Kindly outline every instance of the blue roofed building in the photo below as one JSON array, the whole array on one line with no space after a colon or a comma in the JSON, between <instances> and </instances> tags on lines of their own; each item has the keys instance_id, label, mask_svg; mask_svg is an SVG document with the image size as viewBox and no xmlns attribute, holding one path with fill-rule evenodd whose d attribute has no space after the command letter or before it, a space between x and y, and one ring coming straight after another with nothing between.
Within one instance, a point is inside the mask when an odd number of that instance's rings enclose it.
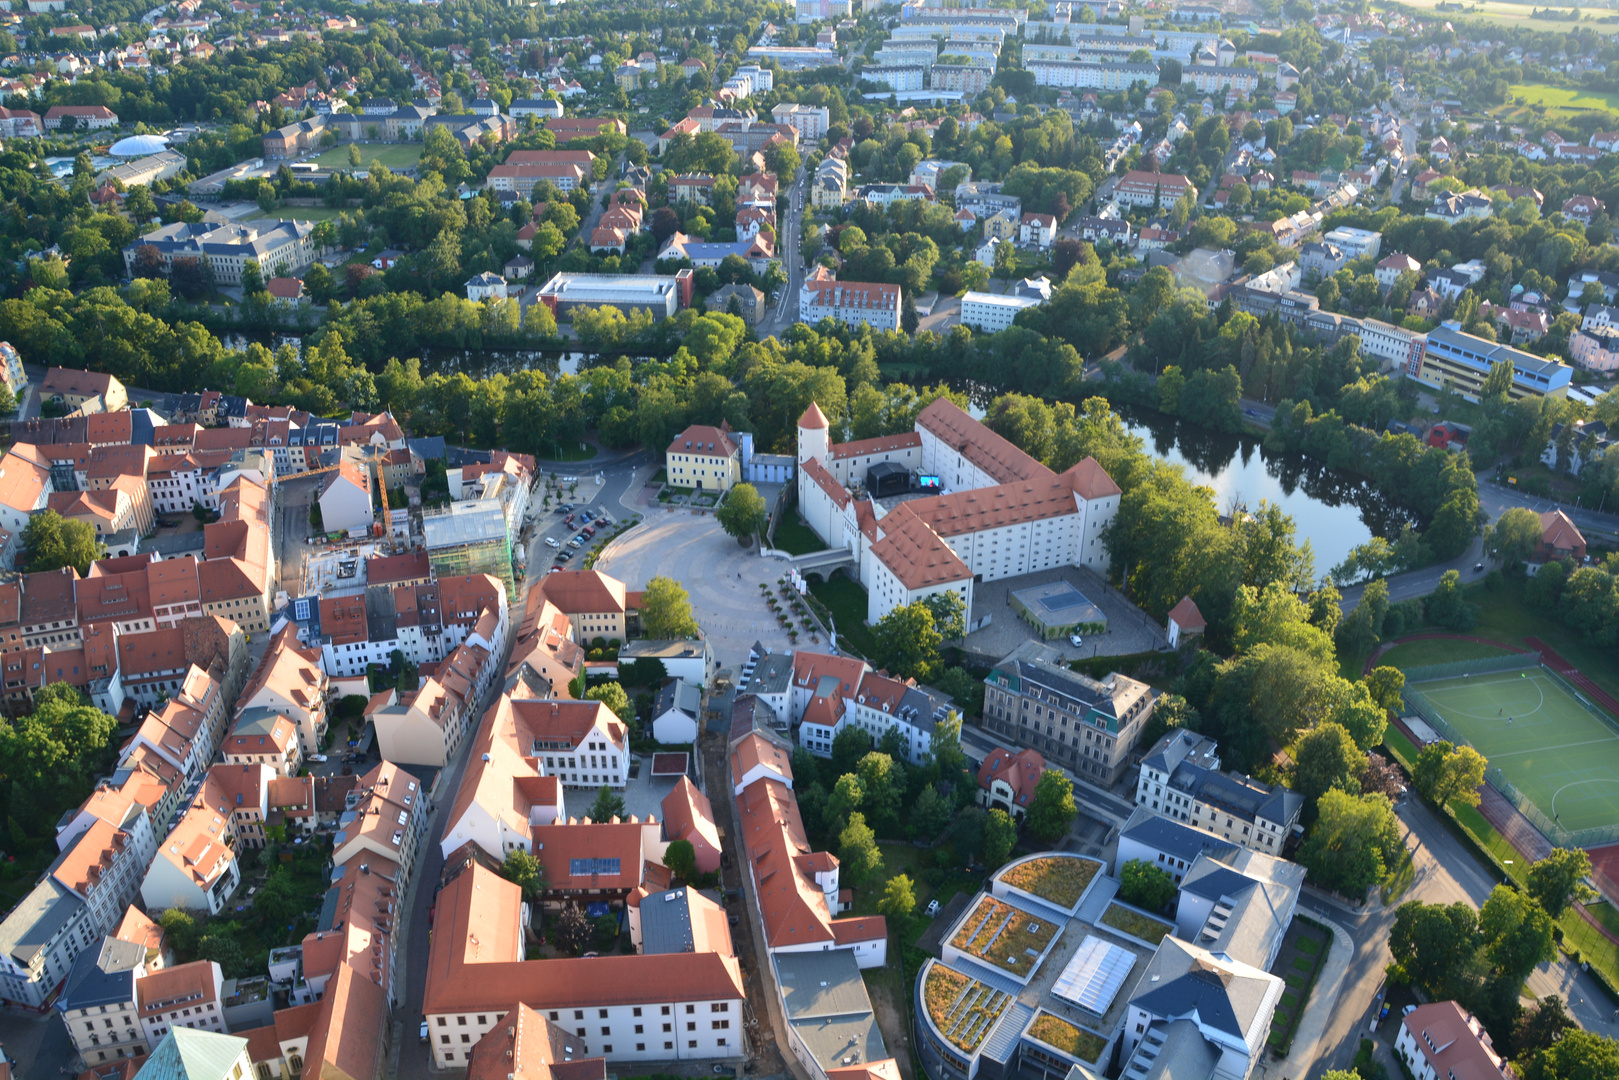
<instances>
[{"instance_id":1,"label":"blue roofed building","mask_svg":"<svg viewBox=\"0 0 1619 1080\"><path fill-rule=\"evenodd\" d=\"M1135 860L1147 862L1165 871L1179 884L1200 855L1209 854L1217 858L1229 857L1239 850L1238 846L1222 840L1210 833L1197 830L1138 806L1119 833L1115 871L1122 874L1125 863Z\"/></svg>"},{"instance_id":2,"label":"blue roofed building","mask_svg":"<svg viewBox=\"0 0 1619 1080\"><path fill-rule=\"evenodd\" d=\"M1567 397L1574 369L1558 360L1537 356L1463 332L1458 321L1448 320L1427 334L1426 344L1418 359L1407 365L1407 376L1434 388L1449 387L1472 401L1477 401L1484 383L1496 362L1507 361L1513 365L1513 379L1509 394L1512 399L1539 397Z\"/></svg>"},{"instance_id":3,"label":"blue roofed building","mask_svg":"<svg viewBox=\"0 0 1619 1080\"><path fill-rule=\"evenodd\" d=\"M109 936L95 949L85 949L77 958L55 1005L80 1056L90 1066L148 1054L150 1050L139 1021L135 982L146 973L146 945Z\"/></svg>"}]
</instances>

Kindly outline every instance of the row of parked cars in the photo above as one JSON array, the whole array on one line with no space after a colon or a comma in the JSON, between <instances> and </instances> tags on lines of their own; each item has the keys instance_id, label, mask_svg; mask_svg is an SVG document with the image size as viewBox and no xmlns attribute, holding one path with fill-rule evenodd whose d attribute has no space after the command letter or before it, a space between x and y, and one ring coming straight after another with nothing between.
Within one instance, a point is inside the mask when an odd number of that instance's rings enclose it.
<instances>
[{"instance_id":1,"label":"row of parked cars","mask_svg":"<svg viewBox=\"0 0 1619 1080\"><path fill-rule=\"evenodd\" d=\"M586 508L575 512L573 504L565 504L560 508L564 514L563 523L571 528L578 524L580 531L564 543L547 535L544 542L549 546L559 550L554 560L553 572L571 559L573 552L580 549L597 535L598 528L613 524L615 519L603 509L593 510Z\"/></svg>"}]
</instances>

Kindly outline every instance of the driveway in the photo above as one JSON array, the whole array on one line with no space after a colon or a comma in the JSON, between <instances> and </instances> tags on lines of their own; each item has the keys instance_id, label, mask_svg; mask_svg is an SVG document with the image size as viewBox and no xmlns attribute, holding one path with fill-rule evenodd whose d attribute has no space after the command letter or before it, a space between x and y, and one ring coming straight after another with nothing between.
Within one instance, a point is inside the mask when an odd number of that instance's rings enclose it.
<instances>
[{"instance_id":1,"label":"driveway","mask_svg":"<svg viewBox=\"0 0 1619 1080\"><path fill-rule=\"evenodd\" d=\"M723 531L711 514L648 507L649 520L611 545L597 562L595 567L624 581L630 590L641 590L652 576L665 576L680 582L690 595L694 615L721 667L735 667L744 662L753 643L759 640L774 651L790 648L788 639L764 603L760 583L773 585L787 571L787 562L759 556L757 548L743 549Z\"/></svg>"}]
</instances>

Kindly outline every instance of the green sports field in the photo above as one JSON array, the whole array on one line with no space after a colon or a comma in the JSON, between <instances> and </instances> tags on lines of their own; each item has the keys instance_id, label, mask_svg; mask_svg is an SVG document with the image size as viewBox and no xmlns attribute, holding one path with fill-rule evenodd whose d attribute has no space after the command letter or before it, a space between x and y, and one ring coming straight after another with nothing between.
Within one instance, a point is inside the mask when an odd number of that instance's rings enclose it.
<instances>
[{"instance_id":1,"label":"green sports field","mask_svg":"<svg viewBox=\"0 0 1619 1080\"><path fill-rule=\"evenodd\" d=\"M1557 679L1541 669L1478 674L1409 685L1406 693L1419 699L1483 755L1542 812L1570 832L1619 824L1619 730L1600 718Z\"/></svg>"}]
</instances>

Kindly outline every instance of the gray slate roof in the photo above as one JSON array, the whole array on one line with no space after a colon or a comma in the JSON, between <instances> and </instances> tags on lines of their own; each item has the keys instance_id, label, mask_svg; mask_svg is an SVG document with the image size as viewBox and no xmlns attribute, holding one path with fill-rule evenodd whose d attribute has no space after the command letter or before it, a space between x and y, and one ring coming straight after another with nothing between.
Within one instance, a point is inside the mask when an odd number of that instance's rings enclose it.
<instances>
[{"instance_id":1,"label":"gray slate roof","mask_svg":"<svg viewBox=\"0 0 1619 1080\"><path fill-rule=\"evenodd\" d=\"M65 988L56 1006L64 1012L135 1001L135 969L145 963L146 951L143 945L108 936L101 943L99 949L82 951L76 959L65 982Z\"/></svg>"},{"instance_id":2,"label":"gray slate roof","mask_svg":"<svg viewBox=\"0 0 1619 1080\"><path fill-rule=\"evenodd\" d=\"M0 924L0 948L24 967L29 967L55 936L77 913L84 903L80 897L48 875L34 887Z\"/></svg>"},{"instance_id":3,"label":"gray slate roof","mask_svg":"<svg viewBox=\"0 0 1619 1080\"><path fill-rule=\"evenodd\" d=\"M1208 951L1192 946L1168 936L1150 962L1139 985L1152 987L1131 999L1131 1004L1159 1018L1169 1020L1196 1017L1204 1027L1215 1029L1242 1041L1258 1014L1271 984L1266 980L1241 973L1215 959Z\"/></svg>"},{"instance_id":4,"label":"gray slate roof","mask_svg":"<svg viewBox=\"0 0 1619 1080\"><path fill-rule=\"evenodd\" d=\"M1121 839L1126 837L1169 855L1173 855L1189 864L1205 853L1218 857L1228 857L1238 850L1238 846L1221 840L1213 835L1164 817L1144 807L1137 806L1121 832Z\"/></svg>"}]
</instances>

